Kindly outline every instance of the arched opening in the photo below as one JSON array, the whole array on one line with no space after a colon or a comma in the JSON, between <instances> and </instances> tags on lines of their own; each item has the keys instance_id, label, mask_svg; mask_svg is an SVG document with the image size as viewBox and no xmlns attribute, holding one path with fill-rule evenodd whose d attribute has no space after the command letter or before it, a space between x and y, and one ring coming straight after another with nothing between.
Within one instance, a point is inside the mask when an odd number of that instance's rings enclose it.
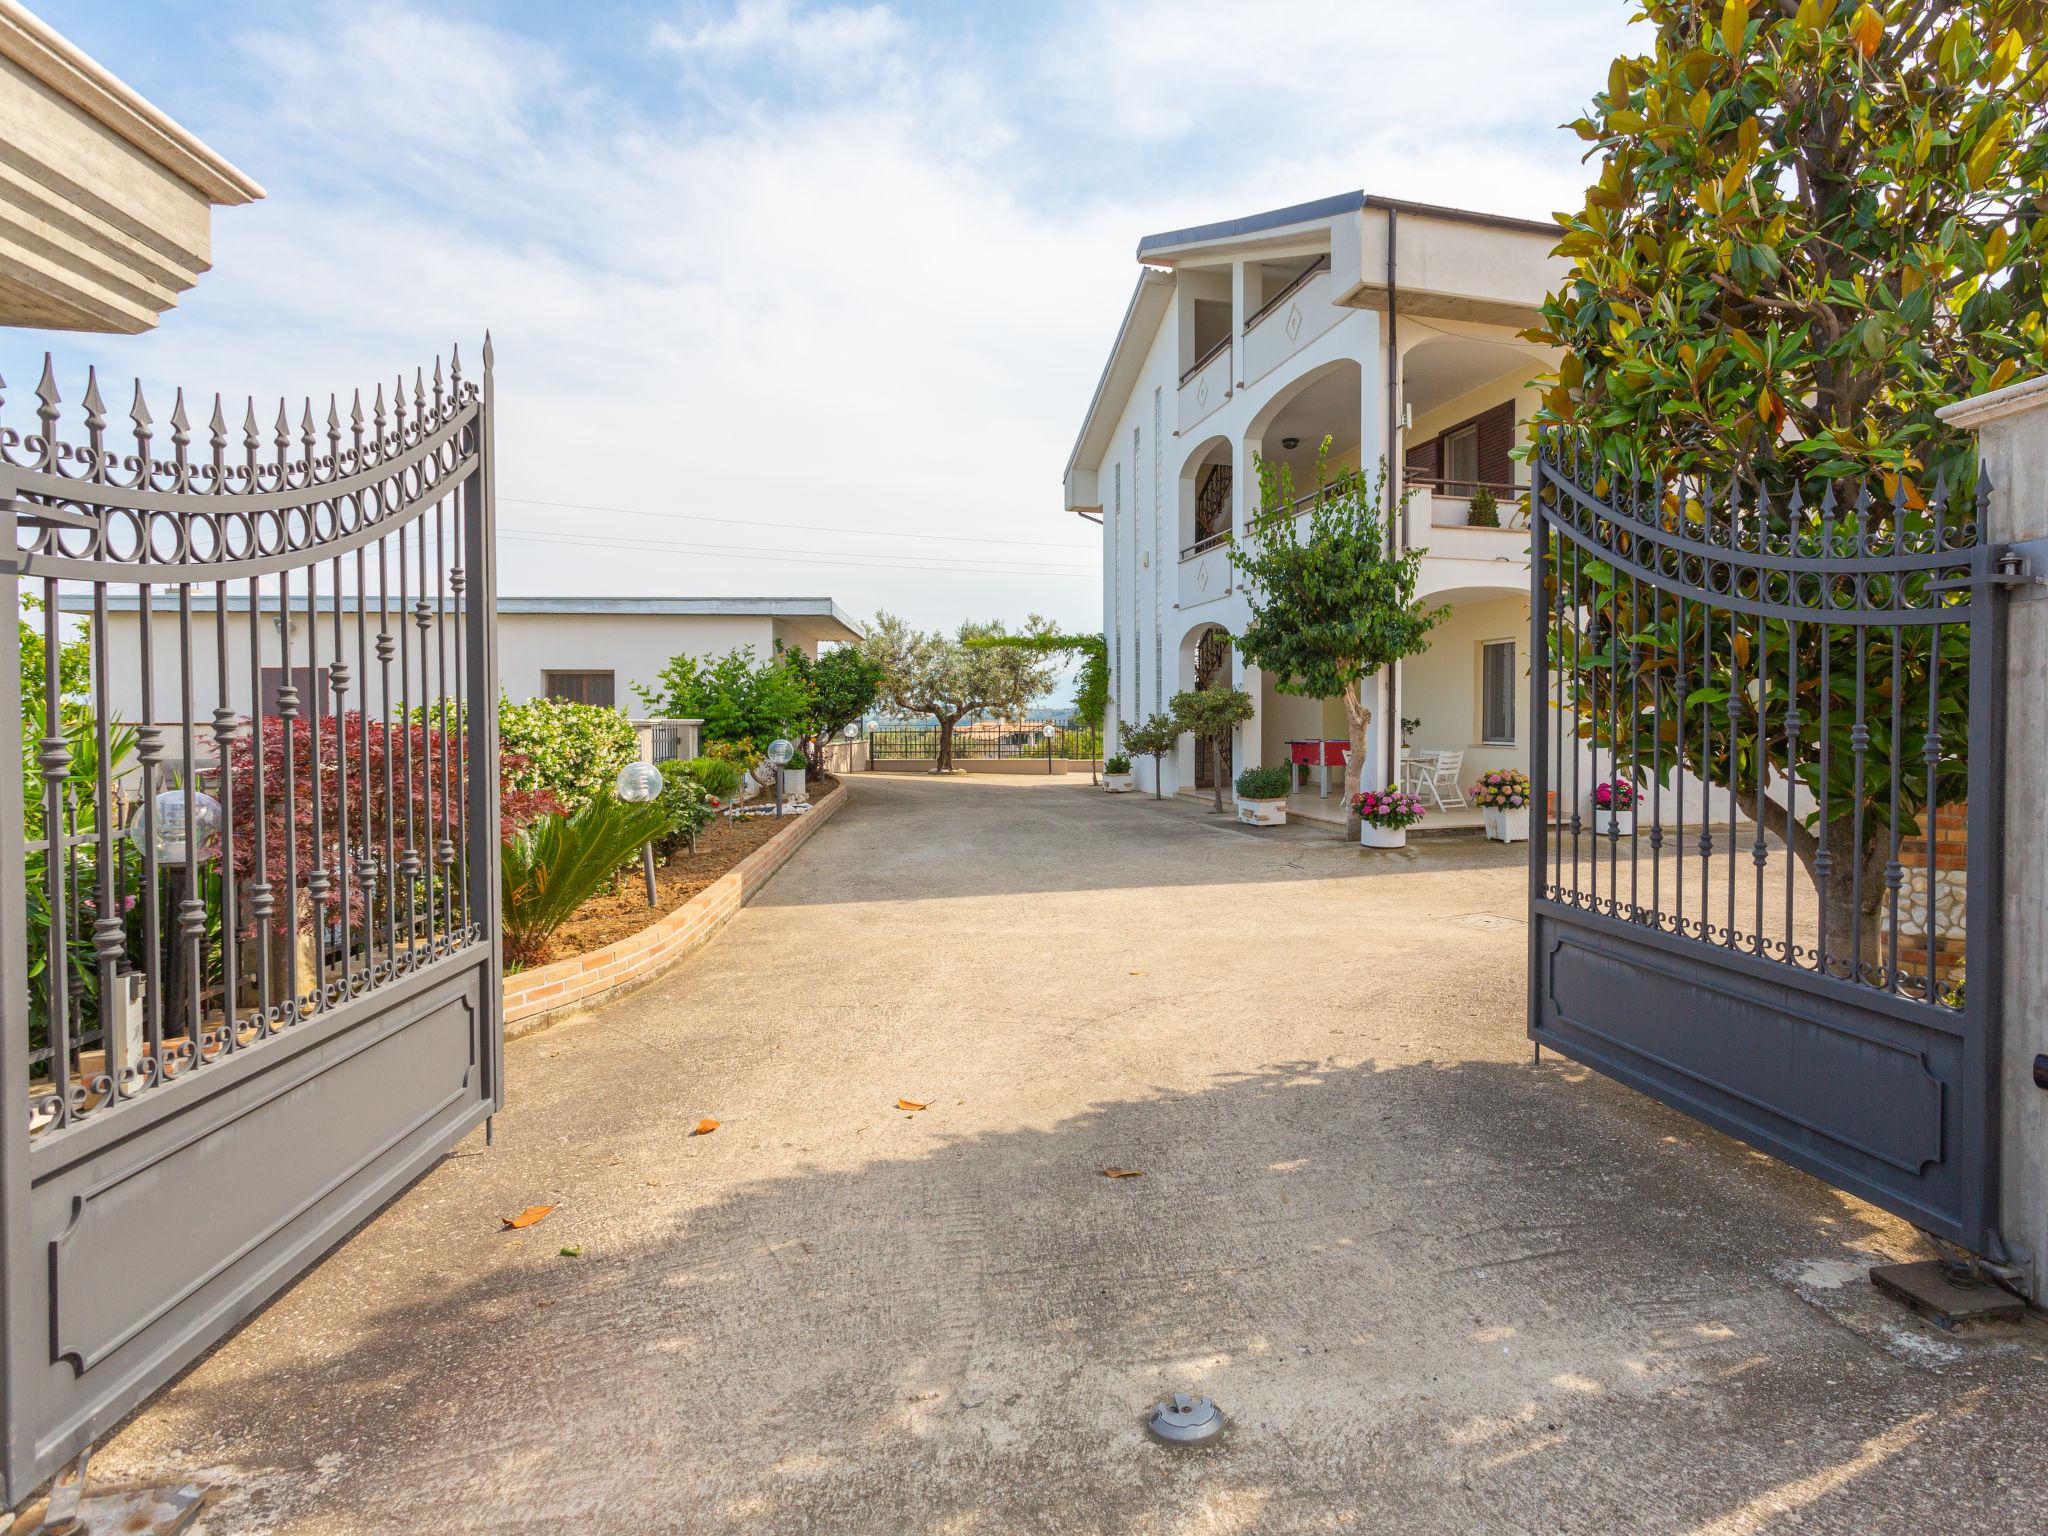
<instances>
[{"instance_id":1,"label":"arched opening","mask_svg":"<svg viewBox=\"0 0 2048 1536\"><path fill-rule=\"evenodd\" d=\"M1246 434L1263 460L1288 471L1297 501L1313 495L1316 484L1315 466L1322 441L1329 438L1328 468L1362 468L1362 370L1356 359L1336 359L1306 374L1279 393L1254 418Z\"/></svg>"},{"instance_id":2,"label":"arched opening","mask_svg":"<svg viewBox=\"0 0 2048 1536\"><path fill-rule=\"evenodd\" d=\"M1180 496L1180 559L1185 560L1227 541L1232 529L1234 455L1230 439L1218 435L1197 446L1186 458L1179 480Z\"/></svg>"},{"instance_id":3,"label":"arched opening","mask_svg":"<svg viewBox=\"0 0 2048 1536\"><path fill-rule=\"evenodd\" d=\"M1219 624L1210 623L1193 626L1182 639L1180 650L1179 688L1195 692L1234 686L1234 651L1230 633ZM1192 754L1192 761L1180 758L1179 784L1212 791L1217 781L1216 753L1211 751L1212 741L1190 735L1183 738L1184 750ZM1224 782L1228 783L1234 757L1232 740L1226 736L1220 744Z\"/></svg>"}]
</instances>

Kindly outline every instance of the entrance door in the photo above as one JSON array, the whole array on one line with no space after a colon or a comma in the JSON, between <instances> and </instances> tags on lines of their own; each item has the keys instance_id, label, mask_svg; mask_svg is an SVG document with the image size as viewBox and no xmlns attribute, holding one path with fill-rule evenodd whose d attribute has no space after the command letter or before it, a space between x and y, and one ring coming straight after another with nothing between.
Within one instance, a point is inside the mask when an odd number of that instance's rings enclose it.
<instances>
[{"instance_id":1,"label":"entrance door","mask_svg":"<svg viewBox=\"0 0 2048 1536\"><path fill-rule=\"evenodd\" d=\"M1198 692L1216 686L1231 687L1231 644L1228 632L1213 628L1199 641L1196 660L1195 687ZM1203 737L1196 740L1195 786L1200 789L1213 789L1217 782L1215 742L1212 738ZM1233 779L1231 738L1226 735L1221 742L1222 775L1226 786Z\"/></svg>"}]
</instances>

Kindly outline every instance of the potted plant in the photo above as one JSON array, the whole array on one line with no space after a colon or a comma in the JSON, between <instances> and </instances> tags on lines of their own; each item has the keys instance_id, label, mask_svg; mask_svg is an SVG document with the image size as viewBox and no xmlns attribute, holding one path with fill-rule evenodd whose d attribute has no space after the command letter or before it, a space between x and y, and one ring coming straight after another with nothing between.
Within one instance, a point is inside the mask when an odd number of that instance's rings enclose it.
<instances>
[{"instance_id":1,"label":"potted plant","mask_svg":"<svg viewBox=\"0 0 2048 1536\"><path fill-rule=\"evenodd\" d=\"M1351 798L1350 807L1360 820L1360 841L1362 846L1377 848L1400 848L1406 845L1408 828L1423 819L1425 812L1421 799L1396 785L1380 790L1362 790Z\"/></svg>"},{"instance_id":2,"label":"potted plant","mask_svg":"<svg viewBox=\"0 0 2048 1536\"><path fill-rule=\"evenodd\" d=\"M808 762L803 753L797 752L780 768L781 780L781 792L786 799L800 801L804 799Z\"/></svg>"},{"instance_id":3,"label":"potted plant","mask_svg":"<svg viewBox=\"0 0 2048 1536\"><path fill-rule=\"evenodd\" d=\"M1130 757L1120 751L1105 758L1103 766L1103 788L1110 793L1126 793L1135 790L1135 778Z\"/></svg>"},{"instance_id":4,"label":"potted plant","mask_svg":"<svg viewBox=\"0 0 2048 1536\"><path fill-rule=\"evenodd\" d=\"M1479 486L1470 498L1468 517L1468 527L1500 528L1497 498L1493 490L1485 486Z\"/></svg>"},{"instance_id":5,"label":"potted plant","mask_svg":"<svg viewBox=\"0 0 2048 1536\"><path fill-rule=\"evenodd\" d=\"M1628 835L1633 832L1633 814L1639 793L1633 782L1622 778L1600 783L1594 790L1595 829L1598 834Z\"/></svg>"},{"instance_id":6,"label":"potted plant","mask_svg":"<svg viewBox=\"0 0 2048 1536\"><path fill-rule=\"evenodd\" d=\"M1530 836L1529 813L1532 797L1531 780L1522 770L1509 768L1492 770L1481 776L1472 788L1471 799L1484 813L1486 835L1489 839L1512 843L1527 840Z\"/></svg>"},{"instance_id":7,"label":"potted plant","mask_svg":"<svg viewBox=\"0 0 2048 1536\"><path fill-rule=\"evenodd\" d=\"M1287 795L1292 776L1290 767L1282 765L1247 768L1235 780L1238 820L1257 826L1275 826L1287 824Z\"/></svg>"}]
</instances>

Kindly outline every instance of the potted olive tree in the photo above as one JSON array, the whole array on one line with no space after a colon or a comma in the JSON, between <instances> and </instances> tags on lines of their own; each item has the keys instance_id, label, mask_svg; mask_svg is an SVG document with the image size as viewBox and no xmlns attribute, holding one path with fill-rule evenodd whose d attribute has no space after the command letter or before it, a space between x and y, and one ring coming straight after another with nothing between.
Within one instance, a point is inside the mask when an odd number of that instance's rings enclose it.
<instances>
[{"instance_id":1,"label":"potted olive tree","mask_svg":"<svg viewBox=\"0 0 2048 1536\"><path fill-rule=\"evenodd\" d=\"M1163 757L1176 749L1181 729L1169 715L1156 712L1139 724L1123 726L1120 731L1121 740L1129 753L1153 757L1154 762L1155 799L1162 798Z\"/></svg>"},{"instance_id":2,"label":"potted olive tree","mask_svg":"<svg viewBox=\"0 0 2048 1536\"><path fill-rule=\"evenodd\" d=\"M1128 793L1135 789L1135 778L1130 757L1121 751L1106 757L1103 764L1103 788L1111 793Z\"/></svg>"},{"instance_id":3,"label":"potted olive tree","mask_svg":"<svg viewBox=\"0 0 2048 1536\"><path fill-rule=\"evenodd\" d=\"M1214 813L1223 814L1222 788L1225 781L1224 754L1234 727L1254 716L1256 705L1246 692L1232 687L1215 686L1205 689L1181 691L1168 701L1177 730L1194 734L1196 751L1210 752Z\"/></svg>"},{"instance_id":4,"label":"potted olive tree","mask_svg":"<svg viewBox=\"0 0 2048 1536\"><path fill-rule=\"evenodd\" d=\"M1245 769L1235 780L1238 820L1259 827L1285 825L1287 821L1287 796L1292 776L1290 768L1281 764Z\"/></svg>"}]
</instances>

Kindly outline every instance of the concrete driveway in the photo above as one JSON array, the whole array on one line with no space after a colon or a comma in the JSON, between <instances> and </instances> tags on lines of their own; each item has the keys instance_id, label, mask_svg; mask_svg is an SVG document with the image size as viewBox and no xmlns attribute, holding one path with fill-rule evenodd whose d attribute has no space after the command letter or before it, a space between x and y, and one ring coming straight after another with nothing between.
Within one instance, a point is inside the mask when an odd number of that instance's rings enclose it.
<instances>
[{"instance_id":1,"label":"concrete driveway","mask_svg":"<svg viewBox=\"0 0 2048 1536\"><path fill-rule=\"evenodd\" d=\"M1871 1259L1917 1253L1911 1233L1869 1208L1567 1064L1532 1066L1522 1030L1523 874L1500 850L1462 838L1404 855L1369 855L1320 835L1265 836L1070 780L874 777L710 948L634 999L509 1047L511 1100L492 1151L475 1138L126 1427L95 1460L98 1477L207 1477L223 1487L205 1532L1193 1533L1198 1532L1904 1532L2048 1527L2048 1329L2037 1320L1951 1338L1879 1302L1862 1274ZM1142 1410L1182 1387L1213 1394L1233 1423L1215 1448L1172 1452L1142 1437ZM529 1232L501 1234L498 1216L552 1200L560 1209Z\"/></svg>"}]
</instances>

